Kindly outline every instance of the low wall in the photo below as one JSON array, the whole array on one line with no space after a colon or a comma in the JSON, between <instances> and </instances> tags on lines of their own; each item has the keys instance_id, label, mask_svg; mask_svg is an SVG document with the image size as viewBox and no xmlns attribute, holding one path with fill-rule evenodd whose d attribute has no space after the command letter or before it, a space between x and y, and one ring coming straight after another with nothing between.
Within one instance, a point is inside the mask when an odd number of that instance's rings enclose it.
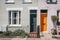
<instances>
[{"instance_id":1,"label":"low wall","mask_svg":"<svg viewBox=\"0 0 60 40\"><path fill-rule=\"evenodd\" d=\"M0 38L0 40L40 40L40 38Z\"/></svg>"}]
</instances>

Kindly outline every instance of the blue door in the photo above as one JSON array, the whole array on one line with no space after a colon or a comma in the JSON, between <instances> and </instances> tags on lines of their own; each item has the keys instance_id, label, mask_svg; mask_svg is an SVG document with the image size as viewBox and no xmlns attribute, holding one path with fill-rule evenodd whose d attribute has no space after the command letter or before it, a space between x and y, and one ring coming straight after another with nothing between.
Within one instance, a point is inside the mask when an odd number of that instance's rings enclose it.
<instances>
[{"instance_id":1,"label":"blue door","mask_svg":"<svg viewBox=\"0 0 60 40\"><path fill-rule=\"evenodd\" d=\"M36 32L38 30L36 29L37 23L37 10L30 10L30 32Z\"/></svg>"}]
</instances>

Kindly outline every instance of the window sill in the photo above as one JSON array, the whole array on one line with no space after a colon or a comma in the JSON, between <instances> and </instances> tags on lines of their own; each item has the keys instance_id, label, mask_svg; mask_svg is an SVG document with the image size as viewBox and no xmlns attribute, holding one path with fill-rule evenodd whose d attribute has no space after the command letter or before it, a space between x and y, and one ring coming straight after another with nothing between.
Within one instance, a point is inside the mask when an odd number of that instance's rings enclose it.
<instances>
[{"instance_id":1,"label":"window sill","mask_svg":"<svg viewBox=\"0 0 60 40\"><path fill-rule=\"evenodd\" d=\"M32 2L23 2L23 4L32 4Z\"/></svg>"},{"instance_id":2,"label":"window sill","mask_svg":"<svg viewBox=\"0 0 60 40\"><path fill-rule=\"evenodd\" d=\"M7 1L4 3L9 4L14 4L16 2L12 1Z\"/></svg>"},{"instance_id":3,"label":"window sill","mask_svg":"<svg viewBox=\"0 0 60 40\"><path fill-rule=\"evenodd\" d=\"M21 26L21 24L15 24L17 25L13 24L11 24L7 26Z\"/></svg>"}]
</instances>

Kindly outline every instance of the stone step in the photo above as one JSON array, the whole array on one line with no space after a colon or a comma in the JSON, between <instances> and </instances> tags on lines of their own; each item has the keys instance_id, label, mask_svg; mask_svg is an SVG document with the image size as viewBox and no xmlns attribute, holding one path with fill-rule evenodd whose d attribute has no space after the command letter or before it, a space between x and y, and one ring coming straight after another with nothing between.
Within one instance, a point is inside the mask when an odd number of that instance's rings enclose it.
<instances>
[{"instance_id":1,"label":"stone step","mask_svg":"<svg viewBox=\"0 0 60 40\"><path fill-rule=\"evenodd\" d=\"M30 35L31 38L37 38L37 33L35 32L31 32Z\"/></svg>"}]
</instances>

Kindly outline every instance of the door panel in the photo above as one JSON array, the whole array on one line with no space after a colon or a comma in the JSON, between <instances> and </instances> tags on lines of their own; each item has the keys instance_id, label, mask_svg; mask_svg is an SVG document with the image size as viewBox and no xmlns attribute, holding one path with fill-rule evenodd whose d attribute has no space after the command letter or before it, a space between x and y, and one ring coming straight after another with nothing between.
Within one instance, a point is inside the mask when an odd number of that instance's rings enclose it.
<instances>
[{"instance_id":1,"label":"door panel","mask_svg":"<svg viewBox=\"0 0 60 40\"><path fill-rule=\"evenodd\" d=\"M41 27L41 31L47 31L47 14L41 14L41 26L40 29Z\"/></svg>"}]
</instances>

